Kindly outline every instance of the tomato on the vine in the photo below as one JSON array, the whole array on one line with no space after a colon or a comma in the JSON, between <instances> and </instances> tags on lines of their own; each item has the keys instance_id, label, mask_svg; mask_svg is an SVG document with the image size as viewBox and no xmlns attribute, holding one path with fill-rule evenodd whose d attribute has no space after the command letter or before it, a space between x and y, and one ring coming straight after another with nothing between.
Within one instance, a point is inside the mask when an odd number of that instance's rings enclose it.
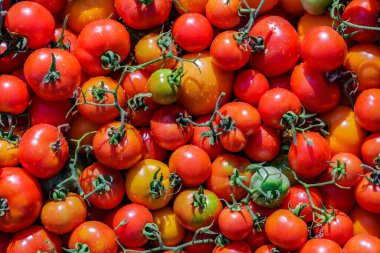
<instances>
[{"instance_id":1,"label":"tomato on the vine","mask_svg":"<svg viewBox=\"0 0 380 253\"><path fill-rule=\"evenodd\" d=\"M248 210L247 206L238 206L236 202L231 205L224 208L221 212L218 219L218 227L224 236L231 240L241 240L245 238L252 231L253 227L253 221L251 216Z\"/></svg>"},{"instance_id":2,"label":"tomato on the vine","mask_svg":"<svg viewBox=\"0 0 380 253\"><path fill-rule=\"evenodd\" d=\"M152 95L152 99L157 103L163 105L174 104L172 103L176 102L181 94L181 89L180 80L177 79L176 75L180 75L180 73L173 71L169 69L159 69L152 73L148 81L148 85L149 91Z\"/></svg>"}]
</instances>

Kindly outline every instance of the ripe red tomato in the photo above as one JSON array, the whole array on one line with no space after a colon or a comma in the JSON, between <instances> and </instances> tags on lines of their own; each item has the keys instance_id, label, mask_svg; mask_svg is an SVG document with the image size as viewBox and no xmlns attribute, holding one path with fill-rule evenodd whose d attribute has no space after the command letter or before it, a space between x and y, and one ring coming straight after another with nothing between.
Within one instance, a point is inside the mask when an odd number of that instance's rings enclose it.
<instances>
[{"instance_id":1,"label":"ripe red tomato","mask_svg":"<svg viewBox=\"0 0 380 253\"><path fill-rule=\"evenodd\" d=\"M154 141L152 132L151 132L150 128L141 128L143 129L139 129L140 135L141 135L144 146L143 154L142 155L141 160L148 159L153 159L161 161L165 160L165 159L167 155L167 150L161 147Z\"/></svg>"},{"instance_id":2,"label":"ripe red tomato","mask_svg":"<svg viewBox=\"0 0 380 253\"><path fill-rule=\"evenodd\" d=\"M68 0L33 0L31 1L36 2L42 5L51 12L51 13L56 14L60 12L61 12L68 2Z\"/></svg>"},{"instance_id":3,"label":"ripe red tomato","mask_svg":"<svg viewBox=\"0 0 380 253\"><path fill-rule=\"evenodd\" d=\"M380 213L380 186L379 182L373 177L378 175L377 174L371 175L371 174L376 172L370 172L365 174L366 177L363 177L357 185L355 191L355 198L359 205L364 209L370 212L376 213ZM373 182L368 181L367 177L368 178L374 180Z\"/></svg>"},{"instance_id":4,"label":"ripe red tomato","mask_svg":"<svg viewBox=\"0 0 380 253\"><path fill-rule=\"evenodd\" d=\"M378 225L380 221L380 218L378 214L366 211L358 205L356 205L349 214L351 219L352 219L354 226L354 235L365 234L369 234L378 238L380 237L380 228Z\"/></svg>"},{"instance_id":5,"label":"ripe red tomato","mask_svg":"<svg viewBox=\"0 0 380 253\"><path fill-rule=\"evenodd\" d=\"M172 6L172 0L155 0L148 4L144 4L143 1L133 0L115 0L115 7L117 12L126 24L128 26L138 30L146 30L162 24L168 17L170 13Z\"/></svg>"},{"instance_id":6,"label":"ripe red tomato","mask_svg":"<svg viewBox=\"0 0 380 253\"><path fill-rule=\"evenodd\" d=\"M26 83L17 77L10 75L0 75L0 94L4 94L0 98L0 112L5 113L19 114L23 112L27 108L30 99Z\"/></svg>"},{"instance_id":7,"label":"ripe red tomato","mask_svg":"<svg viewBox=\"0 0 380 253\"><path fill-rule=\"evenodd\" d=\"M28 129L23 136L19 144L19 160L25 170L26 170L34 176L38 178L49 178L59 173L65 164L69 157L69 149L68 144L63 135L56 127L48 124L38 124Z\"/></svg>"},{"instance_id":8,"label":"ripe red tomato","mask_svg":"<svg viewBox=\"0 0 380 253\"><path fill-rule=\"evenodd\" d=\"M206 7L206 15L211 24L216 27L225 30L230 29L236 26L240 23L240 17L238 14L239 0L232 0L227 2L223 0L208 0Z\"/></svg>"},{"instance_id":9,"label":"ripe red tomato","mask_svg":"<svg viewBox=\"0 0 380 253\"><path fill-rule=\"evenodd\" d=\"M269 79L269 83L271 88L281 88L285 89L290 90L290 76L287 74L283 74L285 75L282 75Z\"/></svg>"},{"instance_id":10,"label":"ripe red tomato","mask_svg":"<svg viewBox=\"0 0 380 253\"><path fill-rule=\"evenodd\" d=\"M222 134L220 137L220 141L225 150L229 151L230 152L237 152L241 151L246 147L247 143L247 136L238 128L234 129Z\"/></svg>"},{"instance_id":11,"label":"ripe red tomato","mask_svg":"<svg viewBox=\"0 0 380 253\"><path fill-rule=\"evenodd\" d=\"M360 234L353 237L345 244L343 249L345 253L360 253L364 252L369 253L375 253L380 252L380 239L371 235L367 234Z\"/></svg>"},{"instance_id":12,"label":"ripe red tomato","mask_svg":"<svg viewBox=\"0 0 380 253\"><path fill-rule=\"evenodd\" d=\"M72 53L74 52L76 47L77 41L77 35L76 35L66 27L64 32L63 37L62 44L66 50ZM58 43L59 40L63 31L61 26L57 26L55 29L53 41L54 43Z\"/></svg>"},{"instance_id":13,"label":"ripe red tomato","mask_svg":"<svg viewBox=\"0 0 380 253\"><path fill-rule=\"evenodd\" d=\"M375 165L374 159L380 154L380 133L374 133L370 135L363 141L361 148L361 155L364 162L366 164L370 166L374 167Z\"/></svg>"},{"instance_id":14,"label":"ripe red tomato","mask_svg":"<svg viewBox=\"0 0 380 253\"><path fill-rule=\"evenodd\" d=\"M30 104L30 116L31 124L34 125L45 123L43 124L49 124L57 127L61 125L70 123L72 114L68 114L72 106L69 100L56 101L52 101L44 100L36 95L32 100Z\"/></svg>"},{"instance_id":15,"label":"ripe red tomato","mask_svg":"<svg viewBox=\"0 0 380 253\"><path fill-rule=\"evenodd\" d=\"M260 14L266 12L270 10L274 7L276 6L279 1L280 0L267 0L269 1L265 1L261 9ZM261 1L262 0L247 0L248 5L252 8L257 8L259 5Z\"/></svg>"},{"instance_id":16,"label":"ripe red tomato","mask_svg":"<svg viewBox=\"0 0 380 253\"><path fill-rule=\"evenodd\" d=\"M269 242L267 238L264 230L262 230L259 232L257 232L254 228L251 233L245 238L245 240L250 246L252 250L259 250L260 247ZM260 253L260 251L258 252ZM264 253L263 251L262 253Z\"/></svg>"},{"instance_id":17,"label":"ripe red tomato","mask_svg":"<svg viewBox=\"0 0 380 253\"><path fill-rule=\"evenodd\" d=\"M301 248L300 253L318 253L322 252L337 253L343 253L343 251L341 247L335 242L331 240L327 239L312 239L308 241L307 241L303 247Z\"/></svg>"},{"instance_id":18,"label":"ripe red tomato","mask_svg":"<svg viewBox=\"0 0 380 253\"><path fill-rule=\"evenodd\" d=\"M0 231L8 233L22 230L33 224L38 217L42 206L42 195L40 186L37 180L21 168L15 167L4 167L0 169L0 198L1 206L9 207L9 210L2 216L0 216Z\"/></svg>"},{"instance_id":19,"label":"ripe red tomato","mask_svg":"<svg viewBox=\"0 0 380 253\"><path fill-rule=\"evenodd\" d=\"M380 89L372 88L374 89L369 89L362 92L357 99L354 106L355 118L358 123L365 129L369 131L376 132L380 131L380 116L379 112L380 104Z\"/></svg>"},{"instance_id":20,"label":"ripe red tomato","mask_svg":"<svg viewBox=\"0 0 380 253\"><path fill-rule=\"evenodd\" d=\"M65 100L72 97L75 90L80 85L81 77L81 67L77 59L73 54L61 49L51 49L44 48L34 51L27 59L24 66L24 74L27 82L38 96L46 100L52 101Z\"/></svg>"},{"instance_id":21,"label":"ripe red tomato","mask_svg":"<svg viewBox=\"0 0 380 253\"><path fill-rule=\"evenodd\" d=\"M345 167L345 171L340 179L336 180L336 183L342 186L347 187L351 187L356 185L360 180L364 172L364 170L361 166L362 162L361 161L358 157L351 153L339 153L337 154L331 158L331 162L333 162L336 166L339 160L340 164ZM328 173L332 180L333 176L334 167L330 166L328 169Z\"/></svg>"},{"instance_id":22,"label":"ripe red tomato","mask_svg":"<svg viewBox=\"0 0 380 253\"><path fill-rule=\"evenodd\" d=\"M45 46L53 39L55 26L55 22L53 17L51 13L45 7L38 3L30 1L23 1L15 4L9 9L7 14L5 18L5 25L8 31L12 33L15 33L26 38L28 48L33 49L37 49Z\"/></svg>"},{"instance_id":23,"label":"ripe red tomato","mask_svg":"<svg viewBox=\"0 0 380 253\"><path fill-rule=\"evenodd\" d=\"M224 236L231 240L241 240L245 238L248 234L252 232L253 226L253 221L251 216L246 206L241 206L239 210L234 210L234 207L230 207L226 206L221 212L218 219L218 227Z\"/></svg>"},{"instance_id":24,"label":"ripe red tomato","mask_svg":"<svg viewBox=\"0 0 380 253\"><path fill-rule=\"evenodd\" d=\"M223 247L216 246L213 251L213 253L250 253L252 252L249 246L246 242L242 241L233 241L227 245Z\"/></svg>"}]
</instances>

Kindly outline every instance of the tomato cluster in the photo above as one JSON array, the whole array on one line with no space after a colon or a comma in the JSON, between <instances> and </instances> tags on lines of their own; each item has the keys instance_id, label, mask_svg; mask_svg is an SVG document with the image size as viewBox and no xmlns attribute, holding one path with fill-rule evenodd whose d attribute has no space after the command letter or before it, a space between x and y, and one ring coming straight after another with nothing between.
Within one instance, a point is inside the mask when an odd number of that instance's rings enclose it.
<instances>
[{"instance_id":1,"label":"tomato cluster","mask_svg":"<svg viewBox=\"0 0 380 253\"><path fill-rule=\"evenodd\" d=\"M227 0L50 0L4 1L0 3L0 253L70 252L115 253L120 252L257 253L320 253L380 253L380 49L379 2L375 0Z\"/></svg>"}]
</instances>

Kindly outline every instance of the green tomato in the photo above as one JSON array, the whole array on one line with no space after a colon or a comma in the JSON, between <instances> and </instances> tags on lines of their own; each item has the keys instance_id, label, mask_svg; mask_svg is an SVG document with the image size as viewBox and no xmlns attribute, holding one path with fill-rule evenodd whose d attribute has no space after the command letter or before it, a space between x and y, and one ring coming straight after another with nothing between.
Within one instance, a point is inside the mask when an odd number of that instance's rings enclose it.
<instances>
[{"instance_id":1,"label":"green tomato","mask_svg":"<svg viewBox=\"0 0 380 253\"><path fill-rule=\"evenodd\" d=\"M148 86L149 90L152 95L152 99L159 104L166 105L176 102L180 95L181 88L180 81L175 80L175 72L170 69L160 69L154 72L153 72L148 81Z\"/></svg>"},{"instance_id":2,"label":"green tomato","mask_svg":"<svg viewBox=\"0 0 380 253\"><path fill-rule=\"evenodd\" d=\"M290 184L288 178L277 168L267 166L269 167L263 167L257 170L251 179L250 188L256 190L251 197L254 202L261 206L270 208L274 208L280 206L283 200L286 196L290 188Z\"/></svg>"},{"instance_id":3,"label":"green tomato","mask_svg":"<svg viewBox=\"0 0 380 253\"><path fill-rule=\"evenodd\" d=\"M288 157L285 155L280 155L275 158L275 159L271 161L269 165L273 167L277 168L287 177L289 181L291 186L295 186L298 182L296 181L292 172L292 170L290 167Z\"/></svg>"},{"instance_id":4,"label":"green tomato","mask_svg":"<svg viewBox=\"0 0 380 253\"><path fill-rule=\"evenodd\" d=\"M327 7L331 4L333 0L301 0L302 5L306 12L312 15L319 15L323 14L326 10Z\"/></svg>"}]
</instances>

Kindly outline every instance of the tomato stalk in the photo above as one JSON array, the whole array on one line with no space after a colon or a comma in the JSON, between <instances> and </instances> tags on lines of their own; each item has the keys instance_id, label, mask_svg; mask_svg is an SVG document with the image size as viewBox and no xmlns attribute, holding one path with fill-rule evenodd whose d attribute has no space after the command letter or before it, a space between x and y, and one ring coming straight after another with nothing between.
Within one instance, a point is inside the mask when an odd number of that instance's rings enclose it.
<instances>
[{"instance_id":1,"label":"tomato stalk","mask_svg":"<svg viewBox=\"0 0 380 253\"><path fill-rule=\"evenodd\" d=\"M145 98L153 97L151 93L138 93L132 98L128 99L127 103L129 108L133 111L137 111L141 109L145 111L149 109L149 107L145 104L144 99Z\"/></svg>"},{"instance_id":2,"label":"tomato stalk","mask_svg":"<svg viewBox=\"0 0 380 253\"><path fill-rule=\"evenodd\" d=\"M198 192L196 192L193 196L193 201L192 206L202 208L200 209L206 208L207 204L207 200L205 196L204 195L204 190L202 186L200 186Z\"/></svg>"},{"instance_id":3,"label":"tomato stalk","mask_svg":"<svg viewBox=\"0 0 380 253\"><path fill-rule=\"evenodd\" d=\"M108 50L101 56L102 66L105 70L113 69L118 66L119 66L121 61L121 57L117 54L110 50Z\"/></svg>"},{"instance_id":4,"label":"tomato stalk","mask_svg":"<svg viewBox=\"0 0 380 253\"><path fill-rule=\"evenodd\" d=\"M77 243L76 244L74 249L65 249L64 247L64 251L68 252L69 253L89 253L91 252L90 249L87 244Z\"/></svg>"},{"instance_id":5,"label":"tomato stalk","mask_svg":"<svg viewBox=\"0 0 380 253\"><path fill-rule=\"evenodd\" d=\"M53 44L54 48L60 48L64 50L68 50L72 44L69 42L65 44L63 43L64 37L64 35L66 28L69 16L70 15L66 15L62 25L62 28L60 36L57 42Z\"/></svg>"},{"instance_id":6,"label":"tomato stalk","mask_svg":"<svg viewBox=\"0 0 380 253\"><path fill-rule=\"evenodd\" d=\"M70 128L70 125L68 124L64 124L62 125L61 125L57 127L58 131L58 135L57 140L53 143L50 144L50 146L54 152L59 152L62 145L61 142L62 138L61 140L61 129L64 128L65 128L65 132L66 131Z\"/></svg>"},{"instance_id":7,"label":"tomato stalk","mask_svg":"<svg viewBox=\"0 0 380 253\"><path fill-rule=\"evenodd\" d=\"M153 199L157 199L163 196L162 191L165 191L166 189L163 185L162 183L164 178L162 172L160 175L158 179L158 175L160 172L161 168L160 168L154 173L152 181L150 183L150 193Z\"/></svg>"},{"instance_id":8,"label":"tomato stalk","mask_svg":"<svg viewBox=\"0 0 380 253\"><path fill-rule=\"evenodd\" d=\"M380 169L378 165L374 168L368 165L364 164L362 164L361 167L367 170L371 171L370 177L369 177L365 175L364 176L368 181L369 182L375 185L380 185ZM375 163L380 155L380 153L378 157L374 159Z\"/></svg>"},{"instance_id":9,"label":"tomato stalk","mask_svg":"<svg viewBox=\"0 0 380 253\"><path fill-rule=\"evenodd\" d=\"M56 70L56 58L54 54L52 53L51 52L52 60L51 66L48 72L45 76L42 81L42 83L47 84L53 83L57 81L60 77L60 72Z\"/></svg>"},{"instance_id":10,"label":"tomato stalk","mask_svg":"<svg viewBox=\"0 0 380 253\"><path fill-rule=\"evenodd\" d=\"M0 139L3 139L10 143L14 144L18 144L19 139L20 141L20 136L16 135L13 134L15 127L15 125L11 125L10 128L11 129L7 132L1 129L0 130Z\"/></svg>"},{"instance_id":11,"label":"tomato stalk","mask_svg":"<svg viewBox=\"0 0 380 253\"><path fill-rule=\"evenodd\" d=\"M112 176L107 175L103 176L101 173L100 175L98 175L97 179L92 182L94 188L92 191L82 197L85 199L89 198L91 195L96 194L101 195L111 190L112 188L112 184L113 180Z\"/></svg>"}]
</instances>

